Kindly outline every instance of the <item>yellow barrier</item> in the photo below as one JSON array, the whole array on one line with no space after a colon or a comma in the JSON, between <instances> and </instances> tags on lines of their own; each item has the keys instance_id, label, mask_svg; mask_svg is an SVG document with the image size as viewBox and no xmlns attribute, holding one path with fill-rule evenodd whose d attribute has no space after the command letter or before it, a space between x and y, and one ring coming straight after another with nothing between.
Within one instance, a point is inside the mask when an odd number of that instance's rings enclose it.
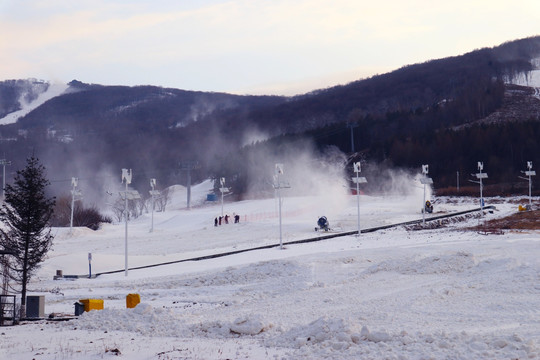
<instances>
[{"instance_id":1,"label":"yellow barrier","mask_svg":"<svg viewBox=\"0 0 540 360\"><path fill-rule=\"evenodd\" d=\"M84 305L84 311L87 312L91 310L102 310L104 307L104 303L102 299L82 299L78 301Z\"/></svg>"},{"instance_id":2,"label":"yellow barrier","mask_svg":"<svg viewBox=\"0 0 540 360\"><path fill-rule=\"evenodd\" d=\"M135 308L140 302L140 295L138 294L128 294L126 297L126 307L129 308Z\"/></svg>"}]
</instances>

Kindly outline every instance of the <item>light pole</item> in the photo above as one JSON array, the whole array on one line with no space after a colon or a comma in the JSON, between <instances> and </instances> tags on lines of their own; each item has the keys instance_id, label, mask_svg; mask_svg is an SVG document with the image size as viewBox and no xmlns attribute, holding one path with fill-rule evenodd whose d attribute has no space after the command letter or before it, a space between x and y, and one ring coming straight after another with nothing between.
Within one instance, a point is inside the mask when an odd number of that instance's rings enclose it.
<instances>
[{"instance_id":1,"label":"light pole","mask_svg":"<svg viewBox=\"0 0 540 360\"><path fill-rule=\"evenodd\" d=\"M423 216L423 225L425 225L426 200L425 198L426 196L426 185L428 184L432 184L433 182L432 178L427 177L427 175L429 171L429 165L425 164L427 165L422 165L422 177L419 181L424 185L423 198L422 212Z\"/></svg>"},{"instance_id":2,"label":"light pole","mask_svg":"<svg viewBox=\"0 0 540 360\"><path fill-rule=\"evenodd\" d=\"M526 171L521 171L529 178L522 178L529 181L529 210L532 210L532 179L531 177L536 175L536 173L533 169L532 171L532 161L527 161L527 166L528 170Z\"/></svg>"},{"instance_id":3,"label":"light pole","mask_svg":"<svg viewBox=\"0 0 540 360\"><path fill-rule=\"evenodd\" d=\"M225 187L225 179L226 178L222 177L220 179L220 189L219 189L221 193L221 214L222 218L224 214L224 193L228 191L228 188Z\"/></svg>"},{"instance_id":4,"label":"light pole","mask_svg":"<svg viewBox=\"0 0 540 360\"><path fill-rule=\"evenodd\" d=\"M356 161L353 165L354 172L356 173L356 177L352 179L354 183L356 183L357 206L357 219L358 237L361 233L360 226L360 209L359 184L362 183L366 183L367 181L365 177L359 177L359 173L361 172L361 163Z\"/></svg>"},{"instance_id":5,"label":"light pole","mask_svg":"<svg viewBox=\"0 0 540 360\"><path fill-rule=\"evenodd\" d=\"M81 192L82 191L75 189L78 185L78 178L72 177L72 188L71 192L72 196L71 207L70 228L70 232L71 234L73 230L73 226L74 210L75 199L77 196L77 200L80 200Z\"/></svg>"},{"instance_id":6,"label":"light pole","mask_svg":"<svg viewBox=\"0 0 540 360\"><path fill-rule=\"evenodd\" d=\"M480 162L476 163L478 164L478 168L479 172L475 174L471 174L476 177L479 181L474 181L468 180L474 183L478 183L480 187L480 197L481 215L483 216L484 199L483 198L483 184L482 179L488 178L488 174L482 172L483 168L483 162L478 161Z\"/></svg>"},{"instance_id":7,"label":"light pole","mask_svg":"<svg viewBox=\"0 0 540 360\"><path fill-rule=\"evenodd\" d=\"M128 277L128 186L131 182L132 178L132 171L124 168L122 171L122 182L126 181L125 182L125 190L124 194L125 206L124 210L125 224L125 276Z\"/></svg>"},{"instance_id":8,"label":"light pole","mask_svg":"<svg viewBox=\"0 0 540 360\"><path fill-rule=\"evenodd\" d=\"M153 232L154 218L155 198L161 193L157 190L155 190L156 183L156 179L155 178L151 178L153 179L150 179L150 185L152 189L149 192L152 198L152 206L151 225L150 232Z\"/></svg>"},{"instance_id":9,"label":"light pole","mask_svg":"<svg viewBox=\"0 0 540 360\"><path fill-rule=\"evenodd\" d=\"M5 176L6 165L11 165L11 161L9 161L5 159L0 159L0 165L4 166L3 167L3 188L2 186L3 192L3 198L5 201L5 182L6 174Z\"/></svg>"},{"instance_id":10,"label":"light pole","mask_svg":"<svg viewBox=\"0 0 540 360\"><path fill-rule=\"evenodd\" d=\"M280 175L284 174L283 173L283 164L277 163L279 164L275 164L275 172L274 179L275 181L273 185L275 190L277 191L279 206L279 225L280 245L280 249L283 249L282 232L282 213L281 208L282 204L281 195L280 189L285 188L290 188L289 184L281 183L280 179Z\"/></svg>"}]
</instances>

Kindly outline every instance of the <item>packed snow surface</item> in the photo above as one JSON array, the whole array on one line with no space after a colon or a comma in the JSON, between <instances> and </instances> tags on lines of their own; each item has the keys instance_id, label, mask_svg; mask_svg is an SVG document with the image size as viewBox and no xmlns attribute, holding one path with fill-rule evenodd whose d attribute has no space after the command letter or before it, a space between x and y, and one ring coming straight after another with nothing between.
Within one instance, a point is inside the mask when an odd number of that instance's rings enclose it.
<instances>
[{"instance_id":1,"label":"packed snow surface","mask_svg":"<svg viewBox=\"0 0 540 360\"><path fill-rule=\"evenodd\" d=\"M88 253L92 253L91 271L95 273L124 269L125 251L125 224L110 224L95 232L85 228L57 229L53 250L29 286L32 295L45 295L45 314L57 317L74 314L74 303L81 299L104 299L104 309L90 311L68 321L39 320L0 328L0 359L101 359L116 356L134 359L540 359L540 237L538 232L508 231L503 234L485 234L464 229L492 218L502 217L517 211L517 204L506 199L486 199L496 205L496 210L482 218L479 214L462 216L460 221L436 229L414 230L401 227L354 236L339 237L322 241L248 252L201 261L189 261L154 267L87 278L52 280L58 269L65 274L89 274ZM192 191L193 207L187 211L181 187L177 188L172 205L164 212L154 213L154 231L149 233L151 213L130 222L128 228L128 258L130 268L279 243L279 222L275 199L244 201L224 204L224 213L240 215L240 222L214 226L214 219L221 214L221 202L204 202L210 184L204 183ZM314 231L318 216L328 216L332 232L357 230L357 197L348 195L340 205L315 196L305 197L285 196L282 208L283 242L325 235ZM377 197L361 195L360 199L361 229L421 218L422 195ZM434 215L475 208L478 198L436 198ZM126 295L138 293L142 301L134 308L126 308Z\"/></svg>"}]
</instances>

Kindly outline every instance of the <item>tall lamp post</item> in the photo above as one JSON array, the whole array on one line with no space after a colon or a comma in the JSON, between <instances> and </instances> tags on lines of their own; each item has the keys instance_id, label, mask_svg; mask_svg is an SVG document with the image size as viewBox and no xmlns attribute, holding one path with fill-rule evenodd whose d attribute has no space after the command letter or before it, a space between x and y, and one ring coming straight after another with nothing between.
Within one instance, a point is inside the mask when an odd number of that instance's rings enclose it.
<instances>
[{"instance_id":1,"label":"tall lamp post","mask_svg":"<svg viewBox=\"0 0 540 360\"><path fill-rule=\"evenodd\" d=\"M151 178L153 179L150 179L150 185L152 190L149 191L150 194L152 198L152 206L151 225L150 232L153 232L154 220L154 215L155 201L156 197L160 195L160 192L157 190L155 190L156 183L156 179L155 178Z\"/></svg>"},{"instance_id":2,"label":"tall lamp post","mask_svg":"<svg viewBox=\"0 0 540 360\"><path fill-rule=\"evenodd\" d=\"M124 168L122 171L122 182L126 181L125 182L125 207L124 211L125 223L125 276L128 276L128 186L131 182L132 178L132 171Z\"/></svg>"},{"instance_id":3,"label":"tall lamp post","mask_svg":"<svg viewBox=\"0 0 540 360\"><path fill-rule=\"evenodd\" d=\"M362 183L367 183L367 181L365 177L359 177L359 175L361 171L361 163L356 161L353 165L353 169L356 174L356 177L352 178L353 182L356 183L357 206L357 221L358 235L362 234L361 233L360 226L360 201L359 184Z\"/></svg>"},{"instance_id":4,"label":"tall lamp post","mask_svg":"<svg viewBox=\"0 0 540 360\"><path fill-rule=\"evenodd\" d=\"M529 181L529 210L532 210L532 179L531 177L536 175L536 173L533 169L532 171L532 161L527 161L527 166L528 170L526 171L521 171L529 178L522 178Z\"/></svg>"},{"instance_id":5,"label":"tall lamp post","mask_svg":"<svg viewBox=\"0 0 540 360\"><path fill-rule=\"evenodd\" d=\"M140 195L136 190L130 191L128 190L128 186L131 182L132 178L132 169L122 169L122 182L126 181L125 182L126 186L124 192L120 192L120 196L124 198L125 202L124 217L125 215L125 276L128 276L128 200L140 199Z\"/></svg>"},{"instance_id":6,"label":"tall lamp post","mask_svg":"<svg viewBox=\"0 0 540 360\"><path fill-rule=\"evenodd\" d=\"M222 218L224 214L224 193L228 191L228 188L225 187L225 179L226 178L222 177L220 179L220 187L219 189L221 193L221 214Z\"/></svg>"},{"instance_id":7,"label":"tall lamp post","mask_svg":"<svg viewBox=\"0 0 540 360\"><path fill-rule=\"evenodd\" d=\"M283 164L277 163L279 164L275 164L275 173L274 180L275 180L273 185L275 190L277 191L279 206L279 227L280 245L280 249L283 249L282 232L282 210L281 212L282 202L280 189L285 188L289 188L291 187L287 184L280 181L280 177L283 173Z\"/></svg>"},{"instance_id":8,"label":"tall lamp post","mask_svg":"<svg viewBox=\"0 0 540 360\"><path fill-rule=\"evenodd\" d=\"M427 175L429 171L429 165L422 165L422 177L419 181L424 185L423 198L422 212L423 216L423 225L425 225L425 221L426 203L426 185L434 183L433 182L433 180L427 176Z\"/></svg>"},{"instance_id":9,"label":"tall lamp post","mask_svg":"<svg viewBox=\"0 0 540 360\"><path fill-rule=\"evenodd\" d=\"M481 215L483 215L484 202L483 195L483 181L481 180L488 178L488 174L482 172L483 168L483 162L478 161L480 162L476 163L478 164L478 173L472 175L476 177L479 181L470 181L474 183L478 183L480 188L480 203Z\"/></svg>"}]
</instances>

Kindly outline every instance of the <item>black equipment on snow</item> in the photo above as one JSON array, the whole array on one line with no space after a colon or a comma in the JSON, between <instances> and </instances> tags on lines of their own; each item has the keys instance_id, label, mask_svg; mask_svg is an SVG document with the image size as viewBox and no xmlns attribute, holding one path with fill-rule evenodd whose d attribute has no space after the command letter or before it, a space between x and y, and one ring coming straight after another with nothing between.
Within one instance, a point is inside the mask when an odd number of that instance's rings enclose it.
<instances>
[{"instance_id":1,"label":"black equipment on snow","mask_svg":"<svg viewBox=\"0 0 540 360\"><path fill-rule=\"evenodd\" d=\"M330 230L329 229L329 223L326 217L327 216L323 216L319 218L317 222L318 228L315 228L315 231L319 230L318 229L326 231Z\"/></svg>"},{"instance_id":2,"label":"black equipment on snow","mask_svg":"<svg viewBox=\"0 0 540 360\"><path fill-rule=\"evenodd\" d=\"M428 213L432 213L433 211L433 206L429 200L427 200L425 204L424 211Z\"/></svg>"}]
</instances>

